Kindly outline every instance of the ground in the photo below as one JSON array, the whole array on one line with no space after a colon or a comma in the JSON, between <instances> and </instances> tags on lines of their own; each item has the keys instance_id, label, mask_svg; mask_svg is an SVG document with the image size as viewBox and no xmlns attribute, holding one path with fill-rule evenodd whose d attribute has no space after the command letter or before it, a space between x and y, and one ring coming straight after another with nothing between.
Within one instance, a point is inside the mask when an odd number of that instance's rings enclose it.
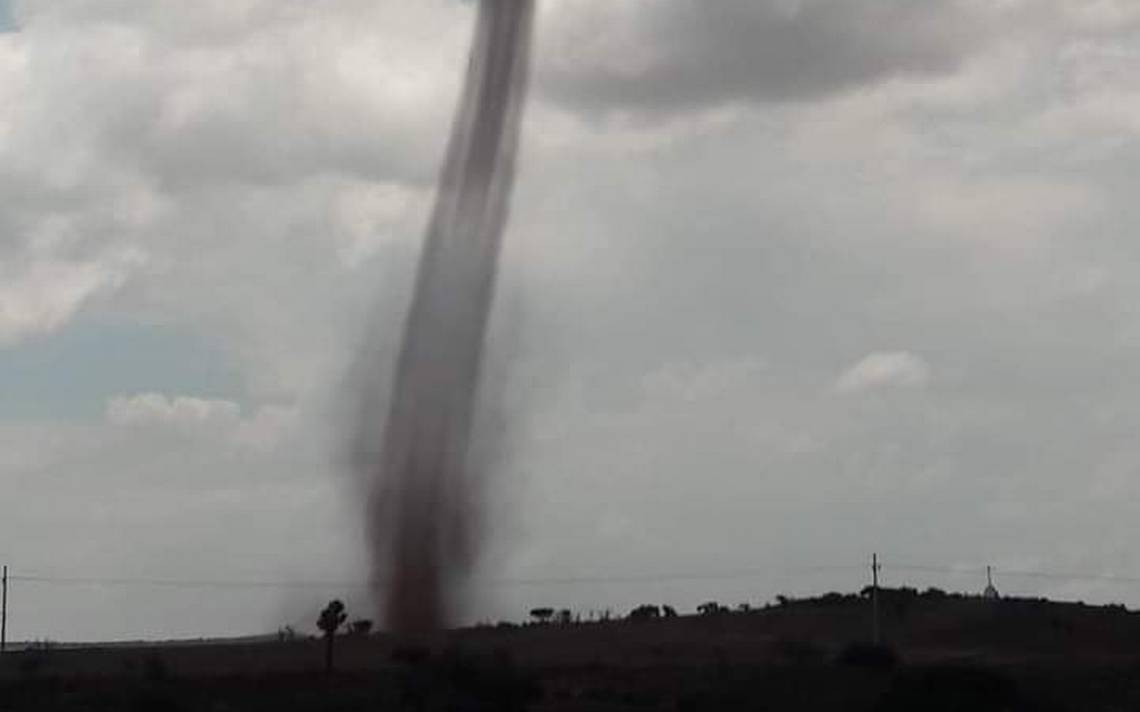
<instances>
[{"instance_id":1,"label":"ground","mask_svg":"<svg viewBox=\"0 0 1140 712\"><path fill-rule=\"evenodd\" d=\"M338 638L335 671L324 674L322 640L213 642L19 651L0 658L0 709L7 710L513 710L867 710L1038 710L1044 712L1140 709L1140 615L1118 607L1099 607L1034 600L996 601L903 589L884 592L880 599L883 645L870 644L871 608L866 596L836 594L750 611L642 620L468 628L414 641L398 640L382 634Z\"/></svg>"}]
</instances>

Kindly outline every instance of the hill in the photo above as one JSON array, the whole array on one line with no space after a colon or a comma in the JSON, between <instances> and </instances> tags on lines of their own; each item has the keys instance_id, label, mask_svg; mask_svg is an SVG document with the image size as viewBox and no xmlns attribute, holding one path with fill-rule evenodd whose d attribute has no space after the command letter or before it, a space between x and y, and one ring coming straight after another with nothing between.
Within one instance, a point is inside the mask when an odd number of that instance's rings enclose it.
<instances>
[{"instance_id":1,"label":"hill","mask_svg":"<svg viewBox=\"0 0 1140 712\"><path fill-rule=\"evenodd\" d=\"M401 641L385 635L345 636L337 642L337 671L327 676L321 672L323 645L319 640L221 642L185 645L33 650L11 653L0 659L0 700L6 710L138 709L233 710L292 709L475 709L608 710L659 709L885 710L905 709L1084 710L1140 709L1140 614L1118 606L1091 606L1034 599L992 599L902 588L879 591L882 646L870 645L871 607L868 594L829 594L740 612L706 605L704 614L661 618L646 606L636 617L602 622L484 626L450 631L431 640Z\"/></svg>"}]
</instances>

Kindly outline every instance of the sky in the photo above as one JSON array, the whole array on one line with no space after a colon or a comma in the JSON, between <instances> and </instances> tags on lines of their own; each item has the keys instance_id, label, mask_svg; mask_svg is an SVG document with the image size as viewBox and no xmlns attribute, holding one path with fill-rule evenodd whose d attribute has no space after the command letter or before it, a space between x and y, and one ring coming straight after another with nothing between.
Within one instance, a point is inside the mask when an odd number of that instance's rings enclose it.
<instances>
[{"instance_id":1,"label":"sky","mask_svg":"<svg viewBox=\"0 0 1140 712\"><path fill-rule=\"evenodd\" d=\"M481 427L497 433L483 551L466 620L522 619L533 606L621 612L647 601L689 610L707 599L733 604L865 585L872 551L884 561L883 582L981 591L988 564L1002 593L1140 605L1140 570L1133 528L1140 496L1140 212L1135 199L1140 142L1140 7L1129 0L724 0L545 0L540 6L520 162L491 330ZM454 0L201 0L0 0L0 212L0 510L0 560L11 568L9 639L81 640L260 633L288 624L311 630L320 605L335 595L368 616L360 489L344 457L358 368L383 379L400 327L471 36L473 4ZM359 351L377 336L387 351L362 367Z\"/></svg>"}]
</instances>

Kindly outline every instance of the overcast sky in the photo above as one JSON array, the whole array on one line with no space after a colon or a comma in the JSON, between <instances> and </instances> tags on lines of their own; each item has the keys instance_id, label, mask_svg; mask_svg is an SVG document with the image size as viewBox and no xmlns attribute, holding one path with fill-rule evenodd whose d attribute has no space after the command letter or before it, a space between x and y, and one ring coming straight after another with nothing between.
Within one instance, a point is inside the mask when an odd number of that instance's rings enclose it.
<instances>
[{"instance_id":1,"label":"overcast sky","mask_svg":"<svg viewBox=\"0 0 1140 712\"><path fill-rule=\"evenodd\" d=\"M1140 6L1130 0L724 0L549 0L541 2L533 77L492 338L486 426L501 430L485 556L469 619L521 618L534 605L622 611L637 603L764 602L777 594L859 589L871 551L886 560L885 581L979 591L990 563L1002 592L1140 604L1140 584L1002 576L1004 570L1140 576L1135 524L1140 513L1140 185ZM395 341L472 30L473 4L456 0L0 0L0 528L0 557L18 577L300 583L314 586L190 587L18 579L11 584L9 638L84 639L263 632L287 623L311 628L319 604L336 594L366 614L367 597L342 584L365 579L358 486L343 464L348 372L369 332ZM962 574L897 569L892 563L963 569ZM533 583L550 577L619 580Z\"/></svg>"}]
</instances>

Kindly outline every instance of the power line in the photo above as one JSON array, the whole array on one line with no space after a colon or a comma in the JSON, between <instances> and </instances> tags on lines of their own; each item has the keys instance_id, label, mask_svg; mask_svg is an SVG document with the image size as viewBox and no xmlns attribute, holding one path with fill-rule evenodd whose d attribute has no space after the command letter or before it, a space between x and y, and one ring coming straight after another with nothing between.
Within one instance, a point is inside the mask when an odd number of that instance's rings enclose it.
<instances>
[{"instance_id":1,"label":"power line","mask_svg":"<svg viewBox=\"0 0 1140 712\"><path fill-rule=\"evenodd\" d=\"M776 568L751 568L712 572L658 573L582 576L490 579L482 580L486 584L511 586L520 585L531 585L637 583L657 583L673 581L708 580L725 580L770 577L774 571L786 573L808 573L812 572L861 570L865 566L854 564L846 565L825 565Z\"/></svg>"},{"instance_id":2,"label":"power line","mask_svg":"<svg viewBox=\"0 0 1140 712\"><path fill-rule=\"evenodd\" d=\"M796 566L695 571L653 572L622 574L593 574L558 576L489 578L475 578L472 583L496 587L553 586L558 585L661 583L687 581L717 581L771 577L775 574L803 574L865 570L866 564ZM365 589L373 585L366 581L339 579L280 579L274 580L177 578L110 576L72 576L42 573L22 574L9 573L8 582L66 586L110 586L200 589L204 588L251 589ZM1035 570L1008 569L993 567L994 573L1004 576L1065 581L1098 581L1122 584L1140 584L1140 576ZM881 571L907 571L972 576L984 576L985 566L952 566L929 564L894 563L878 558L877 565Z\"/></svg>"},{"instance_id":3,"label":"power line","mask_svg":"<svg viewBox=\"0 0 1140 712\"><path fill-rule=\"evenodd\" d=\"M139 577L70 576L46 574L18 574L8 577L12 581L53 585L138 586L176 588L368 588L371 584L364 581L334 580L252 580L230 579L182 579ZM658 583L671 581L744 579L771 576L773 568L751 568L731 570L694 572L672 572L629 574L474 579L475 583L494 586L529 586L583 584ZM860 570L862 565L819 565L775 569L788 573Z\"/></svg>"},{"instance_id":4,"label":"power line","mask_svg":"<svg viewBox=\"0 0 1140 712\"><path fill-rule=\"evenodd\" d=\"M1140 584L1140 576L1033 570L1006 569L1001 567L993 566L992 571L1007 577L1033 578L1068 581L1098 581L1125 584ZM953 574L958 575L983 575L986 571L986 566L957 567L951 566L905 564L884 564L884 568L895 570Z\"/></svg>"},{"instance_id":5,"label":"power line","mask_svg":"<svg viewBox=\"0 0 1140 712\"><path fill-rule=\"evenodd\" d=\"M11 575L8 580L23 582L58 585L135 586L173 588L359 588L368 586L367 582L345 581L261 580L173 579L134 577L81 577L46 575Z\"/></svg>"}]
</instances>

